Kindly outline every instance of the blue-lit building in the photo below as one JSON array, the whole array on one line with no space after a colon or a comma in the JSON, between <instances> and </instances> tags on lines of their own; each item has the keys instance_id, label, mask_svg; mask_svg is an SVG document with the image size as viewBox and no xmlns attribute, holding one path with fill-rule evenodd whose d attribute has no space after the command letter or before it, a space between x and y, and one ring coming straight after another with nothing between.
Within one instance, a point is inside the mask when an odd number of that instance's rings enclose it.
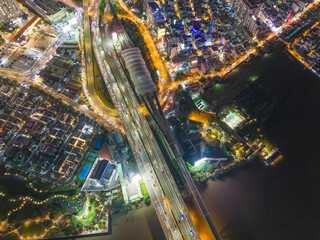
<instances>
[{"instance_id":1,"label":"blue-lit building","mask_svg":"<svg viewBox=\"0 0 320 240\"><path fill-rule=\"evenodd\" d=\"M119 145L123 144L124 141L122 136L121 132L117 132L114 134L115 140L116 138L116 143Z\"/></svg>"},{"instance_id":2,"label":"blue-lit building","mask_svg":"<svg viewBox=\"0 0 320 240\"><path fill-rule=\"evenodd\" d=\"M94 168L91 173L90 178L96 182L96 184L101 185L103 185L104 179L107 179L108 181L107 175L109 175L108 173L111 169L111 173L113 172L112 165L108 160L102 159L103 160L98 160L98 161L94 166Z\"/></svg>"},{"instance_id":3,"label":"blue-lit building","mask_svg":"<svg viewBox=\"0 0 320 240\"><path fill-rule=\"evenodd\" d=\"M161 12L160 9L159 5L155 2L149 2L146 9L147 19L149 23L155 30L159 27L163 27L161 26L165 24L165 18Z\"/></svg>"}]
</instances>

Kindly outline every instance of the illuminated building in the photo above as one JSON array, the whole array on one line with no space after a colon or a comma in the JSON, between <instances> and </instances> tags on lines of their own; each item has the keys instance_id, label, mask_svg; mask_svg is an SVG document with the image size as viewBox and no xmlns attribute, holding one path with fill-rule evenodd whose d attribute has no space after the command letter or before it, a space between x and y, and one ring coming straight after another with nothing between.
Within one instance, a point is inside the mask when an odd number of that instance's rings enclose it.
<instances>
[{"instance_id":1,"label":"illuminated building","mask_svg":"<svg viewBox=\"0 0 320 240\"><path fill-rule=\"evenodd\" d=\"M156 29L159 27L160 27L164 26L165 22L165 19L163 15L161 14L160 9L157 3L155 2L149 2L146 9L147 17L149 23L152 27Z\"/></svg>"},{"instance_id":2,"label":"illuminated building","mask_svg":"<svg viewBox=\"0 0 320 240\"><path fill-rule=\"evenodd\" d=\"M89 178L91 179L91 184L94 185L103 185L105 180L107 183L113 174L115 167L115 166L110 163L110 161L103 159L98 159L94 165L92 169L91 174Z\"/></svg>"},{"instance_id":3,"label":"illuminated building","mask_svg":"<svg viewBox=\"0 0 320 240\"><path fill-rule=\"evenodd\" d=\"M21 14L22 16L22 12L19 7L17 2L14 0L0 0L0 25L3 25L12 19L19 17Z\"/></svg>"},{"instance_id":4,"label":"illuminated building","mask_svg":"<svg viewBox=\"0 0 320 240\"><path fill-rule=\"evenodd\" d=\"M257 22L257 17L259 13L262 9L263 7L263 3L259 0L231 0L229 5L233 8L235 15L241 24L250 30L250 32L255 33L259 25Z\"/></svg>"},{"instance_id":5,"label":"illuminated building","mask_svg":"<svg viewBox=\"0 0 320 240\"><path fill-rule=\"evenodd\" d=\"M222 121L232 129L234 130L235 128L240 126L244 121L246 118L243 112L241 112L238 110L233 106L231 106L222 111L221 113L223 117L222 116Z\"/></svg>"},{"instance_id":6,"label":"illuminated building","mask_svg":"<svg viewBox=\"0 0 320 240\"><path fill-rule=\"evenodd\" d=\"M26 4L30 7L36 12L40 15L46 20L51 23L55 23L66 17L68 17L69 13L68 12L65 4L59 1L53 0L26 0Z\"/></svg>"},{"instance_id":7,"label":"illuminated building","mask_svg":"<svg viewBox=\"0 0 320 240\"><path fill-rule=\"evenodd\" d=\"M181 152L180 148L177 144L175 138L170 130L170 127L165 117L160 104L158 97L156 93L157 89L155 84L152 79L150 73L140 52L139 48L135 47L131 47L122 51L122 55L127 69L128 69L129 73L135 87L135 90L142 100L152 118L161 131L171 147L172 150L179 156L181 156Z\"/></svg>"},{"instance_id":8,"label":"illuminated building","mask_svg":"<svg viewBox=\"0 0 320 240\"><path fill-rule=\"evenodd\" d=\"M158 37L161 37L166 35L166 28L158 28Z\"/></svg>"}]
</instances>

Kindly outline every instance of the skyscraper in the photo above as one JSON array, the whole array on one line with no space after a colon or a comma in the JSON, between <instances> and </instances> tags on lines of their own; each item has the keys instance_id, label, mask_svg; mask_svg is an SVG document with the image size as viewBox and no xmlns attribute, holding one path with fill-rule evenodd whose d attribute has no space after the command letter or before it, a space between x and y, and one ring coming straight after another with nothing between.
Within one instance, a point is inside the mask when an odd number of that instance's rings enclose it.
<instances>
[{"instance_id":1,"label":"skyscraper","mask_svg":"<svg viewBox=\"0 0 320 240\"><path fill-rule=\"evenodd\" d=\"M262 9L263 8L263 4L261 0L230 0L229 5L233 8L235 15L241 24L247 28L253 33L255 33L257 28L256 20L259 13Z\"/></svg>"},{"instance_id":2,"label":"skyscraper","mask_svg":"<svg viewBox=\"0 0 320 240\"><path fill-rule=\"evenodd\" d=\"M0 25L3 25L12 19L13 19L21 15L22 13L22 12L16 0L0 0Z\"/></svg>"}]
</instances>

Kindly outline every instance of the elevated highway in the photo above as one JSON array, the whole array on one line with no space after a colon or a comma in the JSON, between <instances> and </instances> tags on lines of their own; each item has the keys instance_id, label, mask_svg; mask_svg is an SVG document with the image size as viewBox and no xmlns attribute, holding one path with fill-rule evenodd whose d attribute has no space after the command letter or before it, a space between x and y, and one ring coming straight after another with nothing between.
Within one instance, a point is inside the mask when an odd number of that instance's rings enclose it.
<instances>
[{"instance_id":1,"label":"elevated highway","mask_svg":"<svg viewBox=\"0 0 320 240\"><path fill-rule=\"evenodd\" d=\"M135 87L137 93L143 101L150 115L154 121L169 154L171 159L175 159L179 166L185 179L190 191L198 205L210 228L216 240L221 240L222 238L213 221L197 188L184 163L182 150L177 140L171 131L168 123L164 115L156 92L156 88L146 67L141 61L144 61L138 48L134 48L129 37L122 27L120 22L110 0L108 0L114 19L114 23L116 27L118 37L120 41L122 49L121 50L121 54L124 59L125 64L128 70Z\"/></svg>"},{"instance_id":2,"label":"elevated highway","mask_svg":"<svg viewBox=\"0 0 320 240\"><path fill-rule=\"evenodd\" d=\"M104 22L101 36L100 32L97 15L100 3L94 2L94 7L93 24L92 22L94 49L95 53L98 57L99 66L109 90L111 96L118 111L119 116L123 125L136 158L140 170L150 195L150 197L154 205L161 224L168 239L200 239L179 191L167 166L165 160L146 120L143 115L139 110L140 108L138 102L114 51L108 30L108 23ZM165 197L169 200L170 206L165 199ZM104 48L102 50L102 39ZM105 13L103 16L109 15ZM106 21L105 17L102 20Z\"/></svg>"},{"instance_id":3,"label":"elevated highway","mask_svg":"<svg viewBox=\"0 0 320 240\"><path fill-rule=\"evenodd\" d=\"M95 86L94 71L93 63L92 44L90 26L90 19L89 15L88 2L87 0L83 0L83 6L84 14L83 12L84 30L85 52L86 69L87 85L87 89L90 97L95 107L96 107L115 121L118 121L114 118L117 116L117 111L106 107L98 96L96 92Z\"/></svg>"}]
</instances>

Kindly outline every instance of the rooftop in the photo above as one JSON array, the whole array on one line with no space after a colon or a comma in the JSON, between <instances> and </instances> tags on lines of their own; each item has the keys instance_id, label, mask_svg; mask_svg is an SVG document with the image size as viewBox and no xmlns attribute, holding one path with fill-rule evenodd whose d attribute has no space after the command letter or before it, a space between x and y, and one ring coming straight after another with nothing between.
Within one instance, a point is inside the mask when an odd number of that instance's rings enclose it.
<instances>
[{"instance_id":1,"label":"rooftop","mask_svg":"<svg viewBox=\"0 0 320 240\"><path fill-rule=\"evenodd\" d=\"M234 129L235 128L245 120L246 119L237 112L235 111L231 111L222 119L230 128Z\"/></svg>"},{"instance_id":2,"label":"rooftop","mask_svg":"<svg viewBox=\"0 0 320 240\"><path fill-rule=\"evenodd\" d=\"M105 170L109 163L109 162L110 161L102 159L104 160L100 160L95 166L90 177L91 179L95 179L100 180Z\"/></svg>"},{"instance_id":3,"label":"rooftop","mask_svg":"<svg viewBox=\"0 0 320 240\"><path fill-rule=\"evenodd\" d=\"M125 63L135 87L136 92L140 95L143 94L151 92L156 91L156 86L151 77L149 70L148 70L144 60L138 47L127 49L121 52L124 59Z\"/></svg>"}]
</instances>

